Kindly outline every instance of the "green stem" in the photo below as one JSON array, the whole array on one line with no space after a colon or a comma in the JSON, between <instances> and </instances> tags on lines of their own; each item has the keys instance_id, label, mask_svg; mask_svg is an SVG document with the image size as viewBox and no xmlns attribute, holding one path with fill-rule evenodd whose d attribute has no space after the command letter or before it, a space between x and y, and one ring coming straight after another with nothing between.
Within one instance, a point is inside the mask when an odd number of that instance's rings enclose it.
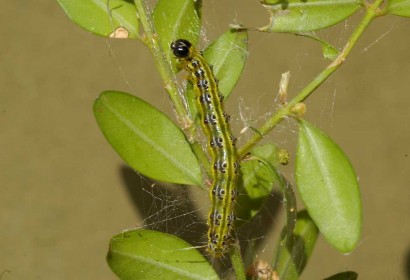
<instances>
[{"instance_id":1,"label":"green stem","mask_svg":"<svg viewBox=\"0 0 410 280\"><path fill-rule=\"evenodd\" d=\"M375 17L380 16L379 7L382 4L383 0L377 0L372 4L366 6L367 10L365 16L349 38L344 48L337 58L326 68L322 72L317 75L317 77L304 88L288 103L267 121L262 127L258 129L259 133L254 135L244 146L239 149L239 153L240 157L243 157L266 135L278 124L286 117L292 114L291 110L296 104L303 101L311 94L341 66L364 31Z\"/></svg>"},{"instance_id":2,"label":"green stem","mask_svg":"<svg viewBox=\"0 0 410 280\"><path fill-rule=\"evenodd\" d=\"M237 241L235 245L233 247L230 253L231 262L235 272L236 278L234 279L241 280L246 280L246 275L242 258L240 250L239 242Z\"/></svg>"},{"instance_id":3,"label":"green stem","mask_svg":"<svg viewBox=\"0 0 410 280\"><path fill-rule=\"evenodd\" d=\"M151 23L153 22L152 17L148 11L147 5L146 1L140 0L134 0L139 20L144 31L143 39L144 37L144 42L151 52L160 75L166 85L164 87L167 92L173 104L179 122L186 133L188 140L190 143L193 151L204 169L208 172L209 168L209 160L196 139L197 134L196 127L194 126L187 108L184 95L178 90L171 67L163 55L164 53L158 41L157 35Z\"/></svg>"},{"instance_id":4,"label":"green stem","mask_svg":"<svg viewBox=\"0 0 410 280\"><path fill-rule=\"evenodd\" d=\"M187 109L184 105L179 95L178 89L173 81L172 71L170 65L166 61L163 55L164 52L161 49L157 36L151 23L153 22L152 18L148 11L146 1L136 0L134 1L140 22L144 31L144 35L145 39L144 42L147 46L151 52L157 67L161 76L165 83L165 88L169 95L175 107L176 112L180 122L184 124L184 118L189 115Z\"/></svg>"}]
</instances>

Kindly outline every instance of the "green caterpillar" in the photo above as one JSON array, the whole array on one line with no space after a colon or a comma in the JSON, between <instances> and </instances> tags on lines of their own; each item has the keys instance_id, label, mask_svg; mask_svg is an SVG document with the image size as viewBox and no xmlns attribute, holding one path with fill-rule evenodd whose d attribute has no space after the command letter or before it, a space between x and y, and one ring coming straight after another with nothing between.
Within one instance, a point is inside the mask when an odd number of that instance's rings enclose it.
<instances>
[{"instance_id":1,"label":"green caterpillar","mask_svg":"<svg viewBox=\"0 0 410 280\"><path fill-rule=\"evenodd\" d=\"M236 186L239 170L239 164L237 152L235 146L235 139L230 132L229 117L223 110L223 96L219 93L217 81L214 76L212 68L206 61L200 51L196 50L189 41L182 39L178 39L171 44L171 48L174 54L184 68L189 74L188 79L192 82L194 90L196 94L196 105L199 112L203 131L208 139L208 151L212 158L212 184L209 191L209 195L212 203L207 222L208 226L208 242L207 251L214 257L220 257L227 253L230 247L235 241L233 226L235 218L234 211L235 198L237 194Z\"/></svg>"}]
</instances>

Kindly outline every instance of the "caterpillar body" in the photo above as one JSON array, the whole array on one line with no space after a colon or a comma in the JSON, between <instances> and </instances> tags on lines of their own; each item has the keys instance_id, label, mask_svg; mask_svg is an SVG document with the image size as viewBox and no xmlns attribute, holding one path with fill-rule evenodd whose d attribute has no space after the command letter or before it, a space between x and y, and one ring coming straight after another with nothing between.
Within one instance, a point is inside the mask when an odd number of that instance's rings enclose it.
<instances>
[{"instance_id":1,"label":"caterpillar body","mask_svg":"<svg viewBox=\"0 0 410 280\"><path fill-rule=\"evenodd\" d=\"M219 93L217 81L213 73L212 68L206 61L202 55L189 41L182 39L178 39L171 44L171 48L174 54L184 68L189 74L188 79L192 82L196 97L196 105L199 113L203 131L208 139L208 150L212 160L212 183L209 190L209 196L212 202L207 221L208 227L208 238L207 251L214 257L220 257L227 253L230 247L235 241L233 226L235 218L234 211L235 198L237 194L236 187L239 169L239 165L237 153L235 146L235 139L230 132L229 117L223 110L223 96Z\"/></svg>"}]
</instances>

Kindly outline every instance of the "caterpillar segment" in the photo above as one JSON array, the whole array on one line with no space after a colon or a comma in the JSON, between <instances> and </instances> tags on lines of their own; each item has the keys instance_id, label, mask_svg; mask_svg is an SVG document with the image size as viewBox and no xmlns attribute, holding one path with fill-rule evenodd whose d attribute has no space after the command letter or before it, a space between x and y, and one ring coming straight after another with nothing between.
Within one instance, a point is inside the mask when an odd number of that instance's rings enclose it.
<instances>
[{"instance_id":1,"label":"caterpillar segment","mask_svg":"<svg viewBox=\"0 0 410 280\"><path fill-rule=\"evenodd\" d=\"M234 209L235 198L237 194L236 188L239 169L239 164L237 152L235 146L236 138L232 136L229 124L229 116L223 111L223 96L219 93L218 84L211 67L202 56L202 52L198 51L189 41L182 39L178 39L171 44L171 48L174 54L189 75L188 79L192 82L196 98L196 104L200 117L202 129L208 140L208 151L212 160L212 167L211 176L212 183L209 190L209 195L211 202L211 209L210 209L207 222L208 226L208 242L207 251L214 257L218 258L227 253L231 245L235 242L234 231L233 227L235 218Z\"/></svg>"}]
</instances>

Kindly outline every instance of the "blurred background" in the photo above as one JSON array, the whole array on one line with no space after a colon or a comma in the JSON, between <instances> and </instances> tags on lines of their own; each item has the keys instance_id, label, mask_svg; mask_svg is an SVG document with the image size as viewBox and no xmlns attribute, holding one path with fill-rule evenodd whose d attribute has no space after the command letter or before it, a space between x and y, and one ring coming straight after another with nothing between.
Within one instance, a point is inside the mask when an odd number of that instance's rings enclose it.
<instances>
[{"instance_id":1,"label":"blurred background","mask_svg":"<svg viewBox=\"0 0 410 280\"><path fill-rule=\"evenodd\" d=\"M166 205L169 194L166 186L153 182L129 170L108 144L97 127L92 111L92 104L102 90L113 89L130 92L146 100L172 117L171 106L148 50L137 41L113 40L98 37L83 30L70 21L56 1L20 1L5 1L0 10L0 167L1 202L0 213L0 279L117 279L105 262L110 237L124 230L174 217L189 208L173 209L170 205L168 214L156 218L153 204ZM410 96L410 19L389 16L377 19L365 33L343 66L308 99L306 119L320 127L342 147L351 160L358 174L363 199L364 221L362 241L351 255L340 255L321 238L301 279L322 279L338 272L353 270L359 273L359 279L410 279L410 224L408 219L410 207L410 112L409 108ZM289 99L330 62L321 57L321 47L314 41L286 34L259 34L251 32L249 42L249 60L243 75L226 107L232 118L234 132L243 144L247 136L239 134L244 125L261 123L276 106L275 100L281 73L291 71ZM213 0L204 2L204 46L227 30L228 24L237 22L254 28L268 24L268 13L255 1ZM275 141L290 150L293 161L297 134L295 124L290 120L284 122L265 141ZM320 34L340 48L364 13L360 12L349 20ZM191 194L192 203L183 191L174 198L181 205L199 204L205 193ZM283 213L274 213L272 231L280 231ZM261 257L272 256L275 244L261 246ZM292 164L283 170L292 182ZM208 208L200 206L202 219Z\"/></svg>"}]
</instances>

